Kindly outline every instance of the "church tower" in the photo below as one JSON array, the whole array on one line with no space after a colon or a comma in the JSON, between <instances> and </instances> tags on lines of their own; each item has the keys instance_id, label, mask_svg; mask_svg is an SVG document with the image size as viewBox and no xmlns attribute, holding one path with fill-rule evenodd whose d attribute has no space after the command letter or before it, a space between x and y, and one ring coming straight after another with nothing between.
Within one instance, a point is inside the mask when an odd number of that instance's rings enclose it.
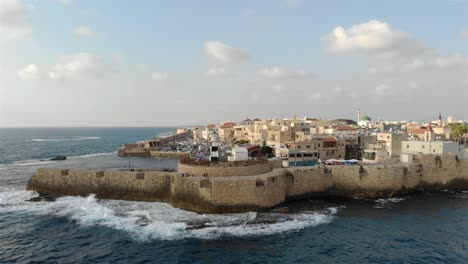
<instances>
[{"instance_id":1,"label":"church tower","mask_svg":"<svg viewBox=\"0 0 468 264\"><path fill-rule=\"evenodd\" d=\"M438 126L441 127L443 126L443 122L442 118L441 113L439 113L438 122Z\"/></svg>"}]
</instances>

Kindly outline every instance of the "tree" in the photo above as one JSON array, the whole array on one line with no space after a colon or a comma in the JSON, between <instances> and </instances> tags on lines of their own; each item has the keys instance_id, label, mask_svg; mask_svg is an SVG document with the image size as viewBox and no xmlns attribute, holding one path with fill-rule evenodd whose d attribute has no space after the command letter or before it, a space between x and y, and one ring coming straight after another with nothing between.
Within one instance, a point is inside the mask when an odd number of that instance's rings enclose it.
<instances>
[{"instance_id":1,"label":"tree","mask_svg":"<svg viewBox=\"0 0 468 264\"><path fill-rule=\"evenodd\" d=\"M450 125L452 132L452 136L455 141L459 141L463 136L464 134L468 133L468 125L459 123L452 123Z\"/></svg>"},{"instance_id":2,"label":"tree","mask_svg":"<svg viewBox=\"0 0 468 264\"><path fill-rule=\"evenodd\" d=\"M270 158L274 156L273 148L272 148L268 146L266 146L266 142L264 140L262 146L261 151L262 155L267 157Z\"/></svg>"}]
</instances>

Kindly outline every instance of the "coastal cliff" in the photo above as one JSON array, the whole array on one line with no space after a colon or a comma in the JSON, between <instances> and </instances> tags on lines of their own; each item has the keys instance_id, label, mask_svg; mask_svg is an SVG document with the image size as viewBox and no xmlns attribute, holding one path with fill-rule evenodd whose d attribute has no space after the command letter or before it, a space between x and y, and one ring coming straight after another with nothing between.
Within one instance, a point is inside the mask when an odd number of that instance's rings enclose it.
<instances>
[{"instance_id":1,"label":"coastal cliff","mask_svg":"<svg viewBox=\"0 0 468 264\"><path fill-rule=\"evenodd\" d=\"M188 210L207 213L219 213L267 210L288 200L322 196L377 198L389 197L424 190L441 190L445 189L468 190L468 160L459 160L453 155L422 155L411 164L352 166L342 166L279 168L270 163L263 162L251 164L222 163L214 165L179 164L179 172L144 171L140 172L108 171L90 171L59 169L40 169L30 179L27 189L50 195L77 195L86 196L90 194L96 194L98 198L144 201L157 201L168 202L177 207Z\"/></svg>"}]
</instances>

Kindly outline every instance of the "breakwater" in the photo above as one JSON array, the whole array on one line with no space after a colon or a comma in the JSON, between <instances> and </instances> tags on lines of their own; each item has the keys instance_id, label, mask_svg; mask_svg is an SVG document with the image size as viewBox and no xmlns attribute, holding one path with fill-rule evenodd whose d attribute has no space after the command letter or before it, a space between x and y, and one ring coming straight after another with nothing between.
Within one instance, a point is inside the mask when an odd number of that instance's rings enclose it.
<instances>
[{"instance_id":1,"label":"breakwater","mask_svg":"<svg viewBox=\"0 0 468 264\"><path fill-rule=\"evenodd\" d=\"M99 198L168 202L177 207L197 212L218 213L267 210L288 200L306 198L316 196L333 196L378 198L389 197L423 190L468 189L468 160L457 160L455 155L421 155L411 164L354 166L299 167L295 168L276 168L272 164L263 162L247 165L227 163L222 163L212 166L189 164L179 164L179 172L144 171L140 172L108 171L90 171L59 169L40 169L31 178L27 188L43 194L62 195L80 195L84 196L94 193Z\"/></svg>"}]
</instances>

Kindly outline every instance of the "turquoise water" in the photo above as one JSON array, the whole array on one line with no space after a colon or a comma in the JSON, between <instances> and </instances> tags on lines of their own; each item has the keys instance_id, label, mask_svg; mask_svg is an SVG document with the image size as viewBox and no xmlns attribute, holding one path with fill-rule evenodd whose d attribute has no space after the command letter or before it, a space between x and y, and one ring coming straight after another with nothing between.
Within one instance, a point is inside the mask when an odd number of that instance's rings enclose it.
<instances>
[{"instance_id":1,"label":"turquoise water","mask_svg":"<svg viewBox=\"0 0 468 264\"><path fill-rule=\"evenodd\" d=\"M122 144L151 138L157 135L173 132L175 128L69 128L65 129L0 129L0 263L318 263L468 263L468 193L448 191L398 199L370 200L350 200L314 199L286 204L289 213L251 213L219 215L205 215L181 210L164 203L133 202L110 200L99 200L94 197L62 197L53 202L26 202L37 194L24 190L30 176L38 167L56 167L102 169L127 169L129 164L133 168L175 168L178 160L157 158L119 158L115 152ZM65 161L46 161L56 155L65 155L70 158Z\"/></svg>"}]
</instances>

